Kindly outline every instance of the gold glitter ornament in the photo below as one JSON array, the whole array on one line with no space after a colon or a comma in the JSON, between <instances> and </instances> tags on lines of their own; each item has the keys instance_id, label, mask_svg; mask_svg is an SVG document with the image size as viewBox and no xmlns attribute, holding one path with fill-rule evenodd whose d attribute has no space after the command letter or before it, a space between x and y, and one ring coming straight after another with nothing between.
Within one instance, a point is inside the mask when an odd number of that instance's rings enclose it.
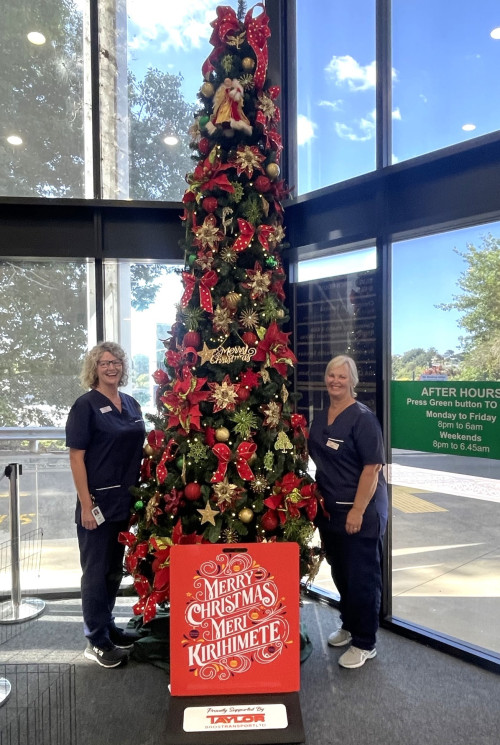
<instances>
[{"instance_id":1,"label":"gold glitter ornament","mask_svg":"<svg viewBox=\"0 0 500 745\"><path fill-rule=\"evenodd\" d=\"M203 96L209 98L213 97L214 93L215 93L214 86L209 82L204 82L201 87L201 92Z\"/></svg>"},{"instance_id":2,"label":"gold glitter ornament","mask_svg":"<svg viewBox=\"0 0 500 745\"><path fill-rule=\"evenodd\" d=\"M230 430L225 427L220 427L216 429L215 433L215 437L218 442L226 442L229 440L230 436Z\"/></svg>"},{"instance_id":3,"label":"gold glitter ornament","mask_svg":"<svg viewBox=\"0 0 500 745\"><path fill-rule=\"evenodd\" d=\"M253 510L247 507L245 507L240 510L238 514L238 519L239 517L240 521L246 524L250 523L253 519L254 518L254 514Z\"/></svg>"},{"instance_id":4,"label":"gold glitter ornament","mask_svg":"<svg viewBox=\"0 0 500 745\"><path fill-rule=\"evenodd\" d=\"M241 295L235 291L228 293L225 297L226 303L228 307L233 310L236 309L241 299Z\"/></svg>"},{"instance_id":5,"label":"gold glitter ornament","mask_svg":"<svg viewBox=\"0 0 500 745\"><path fill-rule=\"evenodd\" d=\"M280 174L280 170L279 166L275 163L269 163L266 167L266 172L270 179L274 181L278 178Z\"/></svg>"},{"instance_id":6,"label":"gold glitter ornament","mask_svg":"<svg viewBox=\"0 0 500 745\"><path fill-rule=\"evenodd\" d=\"M246 57L242 59L242 66L245 71L250 71L254 69L255 65L255 61L250 57Z\"/></svg>"},{"instance_id":7,"label":"gold glitter ornament","mask_svg":"<svg viewBox=\"0 0 500 745\"><path fill-rule=\"evenodd\" d=\"M148 456L152 456L153 455L155 451L154 450L149 443L146 443L146 444L143 449L144 455Z\"/></svg>"}]
</instances>

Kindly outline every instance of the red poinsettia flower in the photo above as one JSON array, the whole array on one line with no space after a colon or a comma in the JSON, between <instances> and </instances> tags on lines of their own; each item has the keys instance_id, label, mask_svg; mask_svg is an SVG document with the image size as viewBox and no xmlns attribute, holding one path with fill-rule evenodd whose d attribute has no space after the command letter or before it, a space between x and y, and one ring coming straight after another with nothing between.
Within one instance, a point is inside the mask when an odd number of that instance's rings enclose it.
<instances>
[{"instance_id":1,"label":"red poinsettia flower","mask_svg":"<svg viewBox=\"0 0 500 745\"><path fill-rule=\"evenodd\" d=\"M196 192L198 190L201 192L208 191L212 191L216 188L232 193L234 192L234 187L229 181L228 177L223 171L233 167L233 163L227 163L223 164L220 160L209 155L205 160L196 167L193 173L188 176L188 181L190 185L188 191ZM189 201L184 194L183 202Z\"/></svg>"},{"instance_id":2,"label":"red poinsettia flower","mask_svg":"<svg viewBox=\"0 0 500 745\"><path fill-rule=\"evenodd\" d=\"M293 366L297 361L295 355L288 347L288 339L290 333L281 332L276 322L272 322L268 328L264 337L258 344L257 351L253 357L253 361L260 361L265 362L266 366L272 367L285 378L287 374L287 365Z\"/></svg>"},{"instance_id":3,"label":"red poinsettia flower","mask_svg":"<svg viewBox=\"0 0 500 745\"><path fill-rule=\"evenodd\" d=\"M206 400L210 395L210 391L201 391L206 382L207 378L198 378L188 373L183 380L177 380L174 385L172 390L160 398L170 413L167 427L170 429L180 426L186 435L192 429L199 431L201 430L201 413L199 407L200 402Z\"/></svg>"}]
</instances>

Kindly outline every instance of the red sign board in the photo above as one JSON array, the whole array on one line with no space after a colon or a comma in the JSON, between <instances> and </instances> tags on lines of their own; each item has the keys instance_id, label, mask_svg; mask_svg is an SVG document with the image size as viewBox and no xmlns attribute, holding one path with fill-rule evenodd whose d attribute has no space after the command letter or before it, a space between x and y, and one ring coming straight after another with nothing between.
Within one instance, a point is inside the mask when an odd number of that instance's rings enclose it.
<instances>
[{"instance_id":1,"label":"red sign board","mask_svg":"<svg viewBox=\"0 0 500 745\"><path fill-rule=\"evenodd\" d=\"M170 605L171 695L182 696L291 692L300 689L299 557L298 545L293 543L174 545L171 551L171 601Z\"/></svg>"}]
</instances>

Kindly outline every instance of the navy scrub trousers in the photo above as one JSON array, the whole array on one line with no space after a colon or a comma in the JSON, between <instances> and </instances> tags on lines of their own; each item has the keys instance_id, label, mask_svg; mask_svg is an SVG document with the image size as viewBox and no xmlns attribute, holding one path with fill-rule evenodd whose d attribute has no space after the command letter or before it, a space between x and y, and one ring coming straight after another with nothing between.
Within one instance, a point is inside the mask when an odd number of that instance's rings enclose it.
<instances>
[{"instance_id":1,"label":"navy scrub trousers","mask_svg":"<svg viewBox=\"0 0 500 745\"><path fill-rule=\"evenodd\" d=\"M359 534L352 535L323 531L322 535L323 545L331 570L332 578L340 594L340 615L343 627L351 633L353 646L367 650L374 649L376 642L376 633L378 629L382 587L382 571L381 562L383 543L383 536L375 537L366 537Z\"/></svg>"},{"instance_id":2,"label":"navy scrub trousers","mask_svg":"<svg viewBox=\"0 0 500 745\"><path fill-rule=\"evenodd\" d=\"M124 545L118 542L118 534L128 528L128 519L118 522L104 522L94 530L88 530L77 524L77 534L80 552L80 560L82 572L81 585L82 610L84 621L84 634L93 645L100 647L109 642L109 629L114 627L113 611L123 574Z\"/></svg>"}]
</instances>

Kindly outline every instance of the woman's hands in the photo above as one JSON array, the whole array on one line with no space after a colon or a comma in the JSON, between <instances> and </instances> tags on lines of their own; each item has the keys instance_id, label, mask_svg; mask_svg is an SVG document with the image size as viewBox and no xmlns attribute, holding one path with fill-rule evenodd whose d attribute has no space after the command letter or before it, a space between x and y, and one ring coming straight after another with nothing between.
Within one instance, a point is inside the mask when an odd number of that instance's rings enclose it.
<instances>
[{"instance_id":1,"label":"woman's hands","mask_svg":"<svg viewBox=\"0 0 500 745\"><path fill-rule=\"evenodd\" d=\"M347 514L345 528L347 533L351 535L359 532L361 528L363 520L363 511L357 507L353 506Z\"/></svg>"}]
</instances>

